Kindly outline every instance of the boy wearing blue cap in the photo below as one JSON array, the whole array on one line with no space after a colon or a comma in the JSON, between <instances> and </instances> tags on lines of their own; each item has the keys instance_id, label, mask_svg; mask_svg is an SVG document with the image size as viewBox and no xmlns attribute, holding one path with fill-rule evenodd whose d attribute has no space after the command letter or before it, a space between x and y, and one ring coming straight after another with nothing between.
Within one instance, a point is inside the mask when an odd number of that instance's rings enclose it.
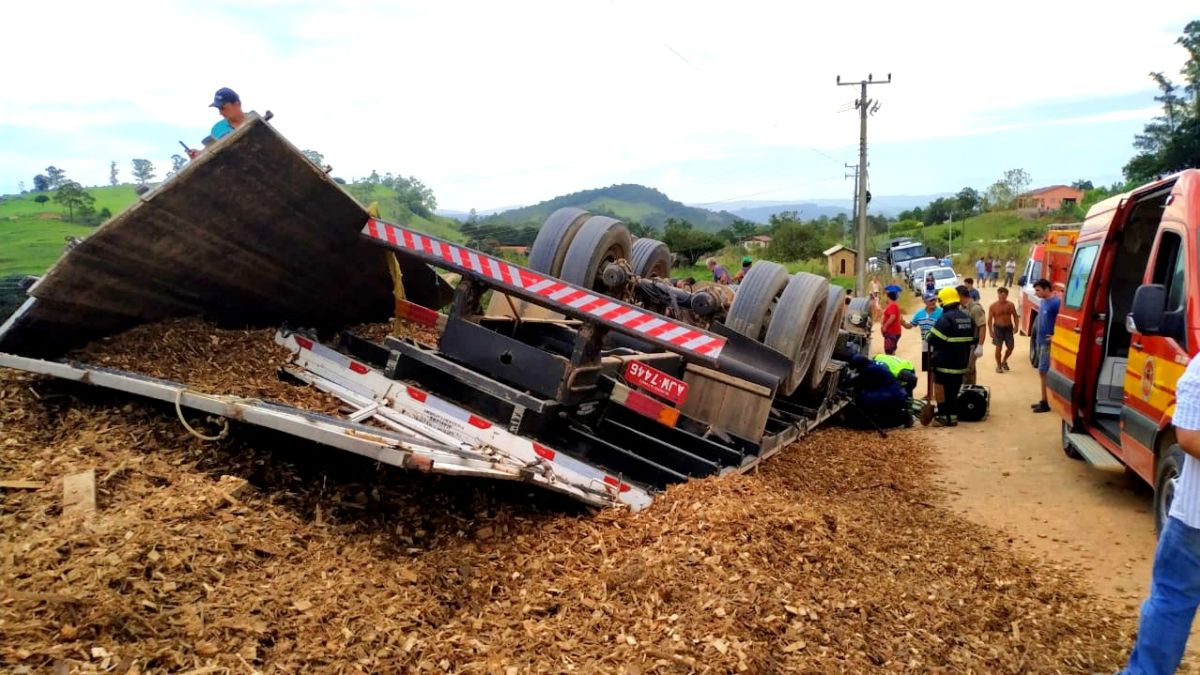
<instances>
[{"instance_id":1,"label":"boy wearing blue cap","mask_svg":"<svg viewBox=\"0 0 1200 675\"><path fill-rule=\"evenodd\" d=\"M927 341L928 334L942 315L942 308L938 306L937 296L933 293L926 293L924 297L925 306L914 314L911 321L904 321L903 326L907 329L919 327L922 341L921 370L927 372L929 368L929 345Z\"/></svg>"},{"instance_id":2,"label":"boy wearing blue cap","mask_svg":"<svg viewBox=\"0 0 1200 675\"><path fill-rule=\"evenodd\" d=\"M222 119L213 126L210 136L211 140L205 139L206 145L227 135L246 121L239 95L233 90L226 87L216 90L214 99L210 106L218 109ZM193 149L188 150L189 157L194 159L203 150Z\"/></svg>"}]
</instances>

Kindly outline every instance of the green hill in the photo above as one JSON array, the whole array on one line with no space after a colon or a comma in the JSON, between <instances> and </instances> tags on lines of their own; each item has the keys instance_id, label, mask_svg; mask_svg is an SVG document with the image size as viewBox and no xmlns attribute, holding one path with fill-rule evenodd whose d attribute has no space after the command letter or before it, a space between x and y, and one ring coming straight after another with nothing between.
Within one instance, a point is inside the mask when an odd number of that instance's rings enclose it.
<instances>
[{"instance_id":1,"label":"green hill","mask_svg":"<svg viewBox=\"0 0 1200 675\"><path fill-rule=\"evenodd\" d=\"M51 200L41 205L33 200L40 194L53 194L29 192L21 195L0 196L0 277L19 274L41 274L55 262L63 251L67 236L85 237L95 229L91 226L64 222L66 211ZM435 215L427 218L412 213L397 202L395 193L381 186L375 186L369 197L380 203L382 218L422 232L456 241L464 240L455 220ZM98 211L106 207L115 215L134 202L136 195L132 185L85 188L95 199L94 208Z\"/></svg>"},{"instance_id":2,"label":"green hill","mask_svg":"<svg viewBox=\"0 0 1200 675\"><path fill-rule=\"evenodd\" d=\"M601 213L651 226L661 230L668 217L689 221L698 229L715 232L727 227L737 219L734 215L724 211L716 212L701 208L691 207L671 199L658 190L634 184L622 184L603 188L586 190L557 197L531 206L506 211L484 218L485 222L540 227L547 217L557 209L565 207L576 207L597 213Z\"/></svg>"}]
</instances>

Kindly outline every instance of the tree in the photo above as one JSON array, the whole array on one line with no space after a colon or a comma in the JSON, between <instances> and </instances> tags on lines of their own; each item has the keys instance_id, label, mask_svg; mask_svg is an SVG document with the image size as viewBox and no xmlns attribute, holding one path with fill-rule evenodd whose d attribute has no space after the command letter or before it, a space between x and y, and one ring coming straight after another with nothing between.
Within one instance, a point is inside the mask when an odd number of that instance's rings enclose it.
<instances>
[{"instance_id":1,"label":"tree","mask_svg":"<svg viewBox=\"0 0 1200 675\"><path fill-rule=\"evenodd\" d=\"M970 187L965 187L959 191L955 197L955 213L963 217L974 214L981 201L981 196L978 191Z\"/></svg>"},{"instance_id":2,"label":"tree","mask_svg":"<svg viewBox=\"0 0 1200 675\"><path fill-rule=\"evenodd\" d=\"M24 181L19 181L18 184L19 189L19 193L22 194L26 193L26 186Z\"/></svg>"},{"instance_id":3,"label":"tree","mask_svg":"<svg viewBox=\"0 0 1200 675\"><path fill-rule=\"evenodd\" d=\"M1091 180L1081 179L1080 180L1074 181L1071 185L1073 188L1084 191L1094 190L1093 182Z\"/></svg>"},{"instance_id":4,"label":"tree","mask_svg":"<svg viewBox=\"0 0 1200 675\"><path fill-rule=\"evenodd\" d=\"M168 178L179 172L186 164L187 160L183 157L177 154L171 156L172 167L170 171L167 175Z\"/></svg>"},{"instance_id":5,"label":"tree","mask_svg":"<svg viewBox=\"0 0 1200 675\"><path fill-rule=\"evenodd\" d=\"M119 185L118 169L116 161L112 160L110 163L110 172L109 181L111 186L115 186Z\"/></svg>"},{"instance_id":6,"label":"tree","mask_svg":"<svg viewBox=\"0 0 1200 675\"><path fill-rule=\"evenodd\" d=\"M323 154L311 149L302 150L302 154L314 164L323 169L325 166L325 160Z\"/></svg>"},{"instance_id":7,"label":"tree","mask_svg":"<svg viewBox=\"0 0 1200 675\"><path fill-rule=\"evenodd\" d=\"M1187 168L1200 166L1200 20L1193 20L1186 25L1183 34L1175 42L1186 50L1188 57L1182 69L1183 85L1177 84L1161 72L1149 73L1161 93L1153 99L1162 105L1162 113L1146 124L1142 132L1134 137L1134 146L1139 152L1124 167L1125 177L1136 183L1147 182L1158 176Z\"/></svg>"},{"instance_id":8,"label":"tree","mask_svg":"<svg viewBox=\"0 0 1200 675\"><path fill-rule=\"evenodd\" d=\"M46 194L40 194L34 197L34 201L39 204L43 204L47 203L50 199Z\"/></svg>"},{"instance_id":9,"label":"tree","mask_svg":"<svg viewBox=\"0 0 1200 675\"><path fill-rule=\"evenodd\" d=\"M145 185L155 177L155 169L153 163L146 159L132 159L132 173L139 185Z\"/></svg>"},{"instance_id":10,"label":"tree","mask_svg":"<svg viewBox=\"0 0 1200 675\"><path fill-rule=\"evenodd\" d=\"M1008 184L1001 180L992 184L985 192L982 203L984 209L988 211L993 211L1009 209L1012 205L1015 196Z\"/></svg>"},{"instance_id":11,"label":"tree","mask_svg":"<svg viewBox=\"0 0 1200 675\"><path fill-rule=\"evenodd\" d=\"M411 211L424 217L429 217L437 207L437 201L432 190L425 185L419 179L414 176L405 177L397 176L394 183L394 189L398 202L405 206ZM375 180L374 184L380 184L380 178L374 170L372 174Z\"/></svg>"},{"instance_id":12,"label":"tree","mask_svg":"<svg viewBox=\"0 0 1200 675\"><path fill-rule=\"evenodd\" d=\"M724 245L723 241L714 235L694 229L691 223L685 220L670 217L665 220L662 240L672 252L678 255L689 265L694 264L699 257L718 250Z\"/></svg>"},{"instance_id":13,"label":"tree","mask_svg":"<svg viewBox=\"0 0 1200 675\"><path fill-rule=\"evenodd\" d=\"M41 173L33 177L33 181L34 191L39 192L45 192L50 190L50 185L49 178Z\"/></svg>"},{"instance_id":14,"label":"tree","mask_svg":"<svg viewBox=\"0 0 1200 675\"><path fill-rule=\"evenodd\" d=\"M1032 181L1028 173L1023 169L1018 168L1005 171L1002 180L1007 187L1013 198L1015 198L1027 192Z\"/></svg>"},{"instance_id":15,"label":"tree","mask_svg":"<svg viewBox=\"0 0 1200 675\"><path fill-rule=\"evenodd\" d=\"M94 197L84 190L78 182L66 180L62 183L56 191L53 200L68 210L68 221L74 222L77 210L82 216L93 211Z\"/></svg>"},{"instance_id":16,"label":"tree","mask_svg":"<svg viewBox=\"0 0 1200 675\"><path fill-rule=\"evenodd\" d=\"M957 209L958 201L958 197L950 198L943 197L932 201L925 210L923 216L923 222L926 226L945 222L950 219Z\"/></svg>"},{"instance_id":17,"label":"tree","mask_svg":"<svg viewBox=\"0 0 1200 675\"><path fill-rule=\"evenodd\" d=\"M56 189L59 187L66 181L65 176L65 171L51 165L45 169L49 187L46 189Z\"/></svg>"},{"instance_id":18,"label":"tree","mask_svg":"<svg viewBox=\"0 0 1200 675\"><path fill-rule=\"evenodd\" d=\"M823 231L818 223L802 224L796 211L784 211L770 216L771 241L767 248L767 257L779 261L787 261L806 260L818 257L823 249Z\"/></svg>"}]
</instances>

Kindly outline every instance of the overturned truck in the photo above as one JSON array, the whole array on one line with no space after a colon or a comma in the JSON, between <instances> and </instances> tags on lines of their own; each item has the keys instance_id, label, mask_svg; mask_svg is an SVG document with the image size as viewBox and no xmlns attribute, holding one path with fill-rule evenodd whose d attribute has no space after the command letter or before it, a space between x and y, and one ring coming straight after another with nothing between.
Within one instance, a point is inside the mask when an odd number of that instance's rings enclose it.
<instances>
[{"instance_id":1,"label":"overturned truck","mask_svg":"<svg viewBox=\"0 0 1200 675\"><path fill-rule=\"evenodd\" d=\"M859 337L843 330L847 317L843 291L810 274L790 275L775 263L757 263L736 292L676 289L669 281L670 255L661 241L631 238L622 222L570 208L555 213L541 230L526 267L383 220L366 210L263 120L251 115L248 122L69 251L29 289L26 302L0 327L0 366L81 382L171 403L190 432L204 436L188 423L184 409L265 427L398 466L423 471L525 481L592 504L643 508L669 483L749 469L836 413L848 402L845 365L833 357L836 346L862 337L863 308L851 305ZM278 327L273 340L289 354L278 376L336 397L341 405L337 414L192 387L186 382L89 362L73 349L138 326L191 315L227 326ZM346 328L395 317L436 330L436 343L392 336L376 340ZM434 267L459 277L452 288Z\"/></svg>"}]
</instances>

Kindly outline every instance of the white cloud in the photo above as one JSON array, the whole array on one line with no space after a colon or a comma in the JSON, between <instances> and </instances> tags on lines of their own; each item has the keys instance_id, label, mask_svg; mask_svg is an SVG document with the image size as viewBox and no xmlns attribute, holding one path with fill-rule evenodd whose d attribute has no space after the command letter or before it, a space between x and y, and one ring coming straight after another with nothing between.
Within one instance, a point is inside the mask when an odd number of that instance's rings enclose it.
<instances>
[{"instance_id":1,"label":"white cloud","mask_svg":"<svg viewBox=\"0 0 1200 675\"><path fill-rule=\"evenodd\" d=\"M1159 3L1154 13L1127 22L1074 3L1012 2L1002 6L952 2L779 3L775 2L471 2L421 3L367 2L67 2L57 4L52 24L41 7L21 2L5 9L6 25L23 27L0 43L0 58L10 66L0 104L0 146L10 133L62 133L60 146L22 154L0 171L0 186L6 189L53 161L87 182L104 182L109 157L154 156L159 163L176 152L174 127L188 130L193 144L216 119L205 105L217 86L233 86L253 109L276 111L276 126L300 146L317 148L343 177L363 176L372 169L418 175L436 190L443 205L464 208L520 203L642 175L670 185L672 197L700 200L827 180L838 159L852 153L858 131L855 114L835 112L858 93L833 81L893 73L895 83L870 90L884 105L871 124L872 142L887 143L996 131L1038 121L996 119L996 113L1031 105L1147 90L1149 70L1174 70L1184 59L1174 40L1193 7L1182 2ZM720 183L688 170L689 162L750 155L761 148L793 147L824 168L784 177L774 165ZM146 128L136 139L111 130L118 125Z\"/></svg>"}]
</instances>

